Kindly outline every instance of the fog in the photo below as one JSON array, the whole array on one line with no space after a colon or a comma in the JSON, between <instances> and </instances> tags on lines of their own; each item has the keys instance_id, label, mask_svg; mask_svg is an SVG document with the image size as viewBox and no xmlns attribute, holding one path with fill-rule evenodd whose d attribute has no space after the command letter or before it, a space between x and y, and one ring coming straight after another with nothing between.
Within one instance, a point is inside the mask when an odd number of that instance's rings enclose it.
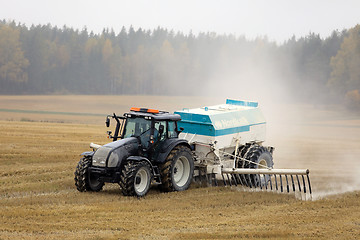
<instances>
[{"instance_id":1,"label":"fog","mask_svg":"<svg viewBox=\"0 0 360 240\"><path fill-rule=\"evenodd\" d=\"M297 85L301 78L291 63L282 61L276 56L270 55L266 52L258 52L256 56L240 57L234 57L233 59L219 58L217 64L209 72L209 79L198 90L201 95L218 99L220 104L222 99L230 98L244 100L257 101L267 120L267 141L263 144L275 147L274 160L274 168L297 168L310 169L310 174L313 190L312 200L317 200L330 196L353 191L360 190L360 164L359 160L360 148L360 117L359 113L346 109L342 104L327 104L321 100L331 98L330 93L327 97L328 88L313 84ZM304 98L299 98L299 91L301 96L307 96L306 91L313 93L318 93L314 101ZM317 78L311 81L316 82Z\"/></svg>"},{"instance_id":2,"label":"fog","mask_svg":"<svg viewBox=\"0 0 360 240\"><path fill-rule=\"evenodd\" d=\"M229 34L244 35L251 39L266 35L271 39L280 43L289 39L292 35L303 36L311 32L319 33L323 37L329 36L333 30L349 28L358 23L358 16L359 2L355 0L342 1L338 0L327 1L323 0L313 1L308 0L296 1L277 0L273 2L262 0L255 1L249 0L238 1L234 0L229 0L222 2L211 0L202 0L192 1L188 0L172 1L158 0L154 1L144 0L122 1L108 0L104 2L79 0L75 2L70 0L56 1L35 0L31 1L15 0L11 1L1 1L0 16L4 19L19 21L28 25L35 24L50 24L60 28L65 25L82 30L85 26L90 30L100 34L105 27L120 33L122 26L147 29L155 29L159 26L169 29L186 33L213 32Z\"/></svg>"}]
</instances>

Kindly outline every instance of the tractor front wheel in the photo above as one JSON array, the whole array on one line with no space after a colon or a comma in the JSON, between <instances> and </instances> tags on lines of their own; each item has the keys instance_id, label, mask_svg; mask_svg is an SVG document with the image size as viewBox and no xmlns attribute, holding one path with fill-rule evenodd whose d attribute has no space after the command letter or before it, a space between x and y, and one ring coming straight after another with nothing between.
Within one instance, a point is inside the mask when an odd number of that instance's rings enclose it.
<instances>
[{"instance_id":1,"label":"tractor front wheel","mask_svg":"<svg viewBox=\"0 0 360 240\"><path fill-rule=\"evenodd\" d=\"M78 191L82 192L87 191L94 191L96 192L102 190L104 183L99 181L98 180L96 176L90 174L89 170L88 169L91 164L91 158L87 157L83 157L79 162L76 168L74 181L75 179L75 185Z\"/></svg>"},{"instance_id":2,"label":"tractor front wheel","mask_svg":"<svg viewBox=\"0 0 360 240\"><path fill-rule=\"evenodd\" d=\"M188 189L192 180L194 169L194 162L193 157L189 148L184 146L176 146L170 153L163 164L160 165L161 176L162 182L161 189L166 192L175 191L182 191Z\"/></svg>"},{"instance_id":3,"label":"tractor front wheel","mask_svg":"<svg viewBox=\"0 0 360 240\"><path fill-rule=\"evenodd\" d=\"M142 197L146 195L150 188L151 180L152 176L149 163L143 161L137 162L128 161L123 167L123 169L121 172L120 181L120 185L122 189L123 196L135 196Z\"/></svg>"}]
</instances>

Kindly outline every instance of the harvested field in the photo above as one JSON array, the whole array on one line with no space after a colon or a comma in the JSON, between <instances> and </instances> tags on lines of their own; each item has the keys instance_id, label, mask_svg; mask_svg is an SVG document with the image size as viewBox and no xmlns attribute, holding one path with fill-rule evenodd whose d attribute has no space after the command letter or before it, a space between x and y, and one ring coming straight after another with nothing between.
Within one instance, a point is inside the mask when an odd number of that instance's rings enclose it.
<instances>
[{"instance_id":1,"label":"harvested field","mask_svg":"<svg viewBox=\"0 0 360 240\"><path fill-rule=\"evenodd\" d=\"M89 141L104 145L107 141L103 114L127 111L130 106L157 107L172 111L179 108L214 104L224 101L219 99L186 98L186 106L177 104L183 97L143 97L129 96L123 97L101 96L0 96L0 118L0 239L178 239L236 239L241 238L298 239L360 239L360 160L360 115L335 108L327 109L296 105L270 105L262 107L268 119L268 144L276 147L274 158L276 168L310 168L314 194L313 201L302 201L292 195L263 192L245 192L235 187L218 187L200 188L193 185L188 191L163 194L155 186L144 199L122 197L118 184L107 184L101 193L79 193L74 186L73 175L80 153L89 149ZM37 112L12 112L5 109L30 110ZM111 99L116 99L114 104L107 103ZM80 112L90 115L71 115Z\"/></svg>"}]
</instances>

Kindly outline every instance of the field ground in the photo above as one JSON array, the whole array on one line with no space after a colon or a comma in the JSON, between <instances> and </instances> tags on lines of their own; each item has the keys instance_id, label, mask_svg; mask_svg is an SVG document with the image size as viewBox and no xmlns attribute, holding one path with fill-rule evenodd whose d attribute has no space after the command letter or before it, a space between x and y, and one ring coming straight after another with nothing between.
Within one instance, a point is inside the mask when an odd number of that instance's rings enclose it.
<instances>
[{"instance_id":1,"label":"field ground","mask_svg":"<svg viewBox=\"0 0 360 240\"><path fill-rule=\"evenodd\" d=\"M101 193L78 193L74 186L73 175L80 153L89 149L89 142L103 144L107 142L103 115L114 112L122 113L132 106L157 107L172 111L180 108L219 103L218 99L179 97L158 97L128 96L122 97L100 96L0 96L0 239L178 239L234 239L243 238L292 239L296 238L327 239L360 239L360 159L360 115L336 108L322 108L304 105L274 105L264 104L264 111L268 121L268 144L276 147L274 155L275 167L288 168L309 168L314 192L312 201L302 201L291 195L266 192L250 192L234 187L215 187L201 188L193 186L187 191L163 194L155 186L145 198L139 199L122 196L118 185L109 183ZM179 106L179 101L185 102L187 106ZM84 113L79 116L71 113Z\"/></svg>"}]
</instances>

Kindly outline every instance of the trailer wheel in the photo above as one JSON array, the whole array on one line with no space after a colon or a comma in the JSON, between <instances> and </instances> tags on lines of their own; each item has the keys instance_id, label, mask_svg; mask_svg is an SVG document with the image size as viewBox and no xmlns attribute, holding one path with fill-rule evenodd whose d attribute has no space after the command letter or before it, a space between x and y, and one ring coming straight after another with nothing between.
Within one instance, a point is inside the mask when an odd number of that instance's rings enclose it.
<instances>
[{"instance_id":1,"label":"trailer wheel","mask_svg":"<svg viewBox=\"0 0 360 240\"><path fill-rule=\"evenodd\" d=\"M194 171L194 160L191 152L189 148L184 146L176 146L170 153L163 164L160 165L160 171L162 183L160 187L164 191L168 192L173 191L182 191L188 189L191 183Z\"/></svg>"},{"instance_id":2,"label":"trailer wheel","mask_svg":"<svg viewBox=\"0 0 360 240\"><path fill-rule=\"evenodd\" d=\"M97 180L96 176L90 174L88 170L88 168L91 164L91 158L85 157L83 157L79 162L76 168L76 171L74 172L75 176L74 181L75 179L75 185L78 191L82 192L89 191L93 191L97 192L103 189L104 183Z\"/></svg>"},{"instance_id":3,"label":"trailer wheel","mask_svg":"<svg viewBox=\"0 0 360 240\"><path fill-rule=\"evenodd\" d=\"M135 196L142 197L146 195L150 188L151 180L152 177L149 164L143 161L136 162L128 161L124 166L120 176L120 185L122 189L123 196Z\"/></svg>"},{"instance_id":4,"label":"trailer wheel","mask_svg":"<svg viewBox=\"0 0 360 240\"><path fill-rule=\"evenodd\" d=\"M273 159L271 154L268 150L268 149L262 146L256 145L252 145L245 155L245 159L247 159L252 162L246 162L244 167L247 168L257 169L262 168L272 168L273 166ZM245 177L248 186L255 186L253 187L265 186L270 180L270 176L268 175L250 174L246 174Z\"/></svg>"},{"instance_id":5,"label":"trailer wheel","mask_svg":"<svg viewBox=\"0 0 360 240\"><path fill-rule=\"evenodd\" d=\"M245 156L251 145L252 144L247 144L239 147L237 152L237 156L240 157L240 158L236 160L236 166L239 168L245 168L246 163L247 162L242 159L246 157ZM232 176L232 180L235 181L240 184L243 185L249 186L247 183L247 182L246 178L244 174L239 174L236 176ZM235 156L235 151L233 153Z\"/></svg>"},{"instance_id":6,"label":"trailer wheel","mask_svg":"<svg viewBox=\"0 0 360 240\"><path fill-rule=\"evenodd\" d=\"M251 145L249 144L245 144L247 145L243 145L239 147L238 151L238 155L240 158L244 158ZM243 159L238 159L237 164L238 167L240 168L244 168L245 166L246 161L242 160ZM235 152L234 153L235 155Z\"/></svg>"}]
</instances>

